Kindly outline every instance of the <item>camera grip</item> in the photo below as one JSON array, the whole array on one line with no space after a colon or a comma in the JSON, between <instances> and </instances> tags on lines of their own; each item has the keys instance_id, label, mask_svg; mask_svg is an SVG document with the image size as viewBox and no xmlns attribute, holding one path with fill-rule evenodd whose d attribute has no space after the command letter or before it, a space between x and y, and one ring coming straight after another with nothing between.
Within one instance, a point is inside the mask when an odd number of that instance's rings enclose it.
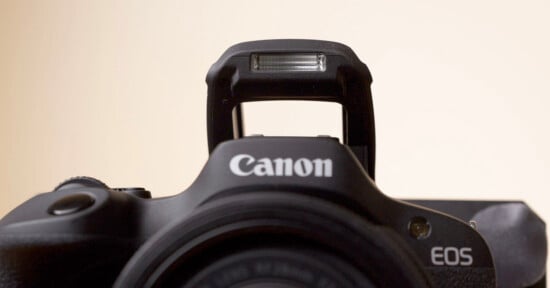
<instances>
[{"instance_id":1,"label":"camera grip","mask_svg":"<svg viewBox=\"0 0 550 288\"><path fill-rule=\"evenodd\" d=\"M139 213L142 199L115 189L110 189L100 181L89 177L75 177L63 182L52 192L38 194L13 210L0 221L0 287L109 287L114 281L118 273L143 240L139 232L141 226L135 213Z\"/></svg>"},{"instance_id":2,"label":"camera grip","mask_svg":"<svg viewBox=\"0 0 550 288\"><path fill-rule=\"evenodd\" d=\"M207 76L208 91L207 110L208 144L210 153L221 142L243 137L242 117L240 105L244 102L278 100L302 100L335 102L341 104L343 109L343 142L352 148L354 153L370 176L374 180L375 152L375 134L374 119L370 86L372 79L367 67L357 57L349 47L338 43L313 40L264 40L238 44L228 49L210 69ZM252 62L253 57L260 54L281 55L299 55L310 54L323 55L327 65L321 71L254 71Z\"/></svg>"},{"instance_id":3,"label":"camera grip","mask_svg":"<svg viewBox=\"0 0 550 288\"><path fill-rule=\"evenodd\" d=\"M42 233L30 234L11 234L1 233L0 238L0 282L3 287L110 287L123 266L137 248L137 243L126 239L107 236L81 235L71 234L46 234Z\"/></svg>"}]
</instances>

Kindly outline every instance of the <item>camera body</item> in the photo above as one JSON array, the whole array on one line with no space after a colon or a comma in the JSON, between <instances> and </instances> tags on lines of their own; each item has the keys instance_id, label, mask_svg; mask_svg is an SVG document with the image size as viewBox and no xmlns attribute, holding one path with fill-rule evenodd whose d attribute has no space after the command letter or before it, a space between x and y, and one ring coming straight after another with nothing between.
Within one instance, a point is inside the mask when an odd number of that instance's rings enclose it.
<instances>
[{"instance_id":1,"label":"camera body","mask_svg":"<svg viewBox=\"0 0 550 288\"><path fill-rule=\"evenodd\" d=\"M197 179L187 190L175 196L152 199L150 193L142 188L111 188L94 178L80 177L69 179L50 192L37 195L12 211L0 221L0 283L2 287L173 287L531 287L545 287L547 243L544 222L522 201L503 201L398 200L385 196L374 183L375 151L374 120L370 90L371 76L367 68L348 47L338 43L312 40L267 40L241 43L228 49L209 71L207 78L208 87L207 118L210 157ZM264 100L305 100L338 102L343 106L343 144L331 137L244 137L240 105L244 102Z\"/></svg>"}]
</instances>

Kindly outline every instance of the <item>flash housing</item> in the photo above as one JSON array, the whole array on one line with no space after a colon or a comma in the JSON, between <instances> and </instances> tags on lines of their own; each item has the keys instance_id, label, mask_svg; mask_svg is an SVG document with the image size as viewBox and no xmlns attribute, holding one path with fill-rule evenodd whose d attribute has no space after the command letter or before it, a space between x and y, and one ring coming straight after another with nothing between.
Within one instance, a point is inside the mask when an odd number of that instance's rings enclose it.
<instances>
[{"instance_id":1,"label":"flash housing","mask_svg":"<svg viewBox=\"0 0 550 288\"><path fill-rule=\"evenodd\" d=\"M343 133L342 137L343 143L349 146L368 173L371 179L375 179L375 136L374 117L370 87L372 78L367 67L348 46L335 42L316 40L282 39L245 42L230 47L210 69L206 78L208 86L207 115L208 139L210 153L222 142L241 138L244 134L241 111L241 103L255 101L290 100L301 100L335 102L342 105L343 113Z\"/></svg>"}]
</instances>

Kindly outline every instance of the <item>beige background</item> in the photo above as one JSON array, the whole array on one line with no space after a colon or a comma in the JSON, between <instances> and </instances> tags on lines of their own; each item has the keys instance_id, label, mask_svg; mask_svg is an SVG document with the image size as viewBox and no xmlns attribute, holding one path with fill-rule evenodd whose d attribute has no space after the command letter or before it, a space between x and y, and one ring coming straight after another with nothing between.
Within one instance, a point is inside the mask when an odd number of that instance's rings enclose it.
<instances>
[{"instance_id":1,"label":"beige background","mask_svg":"<svg viewBox=\"0 0 550 288\"><path fill-rule=\"evenodd\" d=\"M61 1L2 0L0 4L0 216L37 193L51 190L59 182L73 175L92 175L113 186L145 186L157 196L174 194L186 188L197 175L207 158L205 120L206 87L204 77L209 67L229 45L242 41L271 38L312 38L338 41L348 44L370 68L374 78L373 90L378 136L377 183L387 194L397 197L472 199L523 199L546 219L550 219L550 135L550 85L550 1L289 1ZM334 108L297 106L294 112L276 117L258 117L274 111L272 106L254 109L246 114L249 120L255 119L251 132L299 134L303 131L335 135ZM298 112L308 112L307 118L296 119Z\"/></svg>"}]
</instances>

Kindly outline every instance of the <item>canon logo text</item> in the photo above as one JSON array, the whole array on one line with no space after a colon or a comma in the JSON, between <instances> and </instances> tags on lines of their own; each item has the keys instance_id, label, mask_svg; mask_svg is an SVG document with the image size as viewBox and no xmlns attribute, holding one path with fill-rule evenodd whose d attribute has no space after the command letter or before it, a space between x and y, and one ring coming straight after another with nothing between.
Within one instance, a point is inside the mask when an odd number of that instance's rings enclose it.
<instances>
[{"instance_id":1,"label":"canon logo text","mask_svg":"<svg viewBox=\"0 0 550 288\"><path fill-rule=\"evenodd\" d=\"M306 177L310 176L317 177L332 177L333 165L331 159L314 159L300 158L295 160L291 158L276 158L272 159L268 158L261 158L257 159L250 155L246 154L237 154L230 161L229 166L232 173L238 176L248 176L252 175L259 176L293 176Z\"/></svg>"}]
</instances>

